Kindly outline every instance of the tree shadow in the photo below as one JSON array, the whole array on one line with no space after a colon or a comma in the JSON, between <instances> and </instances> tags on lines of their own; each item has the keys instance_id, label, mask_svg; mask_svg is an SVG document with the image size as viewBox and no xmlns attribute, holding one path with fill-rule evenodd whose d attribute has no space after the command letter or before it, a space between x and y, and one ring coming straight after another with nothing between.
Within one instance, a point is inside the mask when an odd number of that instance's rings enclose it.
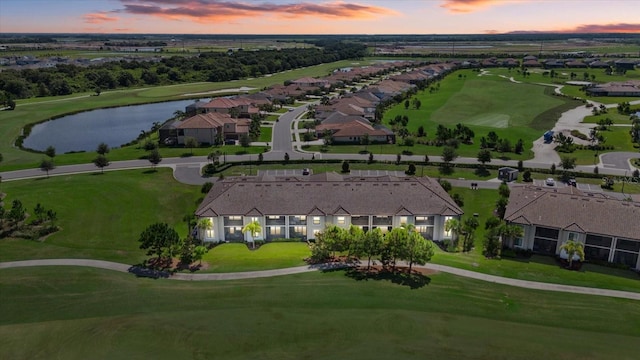
<instances>
[{"instance_id":1,"label":"tree shadow","mask_svg":"<svg viewBox=\"0 0 640 360\"><path fill-rule=\"evenodd\" d=\"M485 167L482 167L478 168L474 171L475 175L479 176L480 177L487 177L491 176L491 172Z\"/></svg>"},{"instance_id":2,"label":"tree shadow","mask_svg":"<svg viewBox=\"0 0 640 360\"><path fill-rule=\"evenodd\" d=\"M182 158L192 157L194 155L191 153L183 153L179 156Z\"/></svg>"},{"instance_id":3,"label":"tree shadow","mask_svg":"<svg viewBox=\"0 0 640 360\"><path fill-rule=\"evenodd\" d=\"M153 174L158 172L157 169L153 168L155 169L149 169L142 172L142 174Z\"/></svg>"},{"instance_id":4,"label":"tree shadow","mask_svg":"<svg viewBox=\"0 0 640 360\"><path fill-rule=\"evenodd\" d=\"M431 278L415 270L410 271L409 273L408 268L397 268L394 270L376 267L371 267L369 270L364 267L351 266L349 267L333 267L325 269L321 269L322 272L329 272L344 271L345 276L346 276L357 281L367 281L371 280L376 281L387 281L399 285L408 287L412 289L416 289L421 288L430 283Z\"/></svg>"}]
</instances>

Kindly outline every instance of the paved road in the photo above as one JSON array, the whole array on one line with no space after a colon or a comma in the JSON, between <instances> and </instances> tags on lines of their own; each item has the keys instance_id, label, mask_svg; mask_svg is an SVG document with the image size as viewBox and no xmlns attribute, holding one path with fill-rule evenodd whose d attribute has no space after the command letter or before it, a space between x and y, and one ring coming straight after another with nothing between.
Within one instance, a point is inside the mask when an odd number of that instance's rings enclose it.
<instances>
[{"instance_id":1,"label":"paved road","mask_svg":"<svg viewBox=\"0 0 640 360\"><path fill-rule=\"evenodd\" d=\"M600 161L604 168L611 168L627 170L633 170L630 164L630 160L636 158L640 158L640 152L611 152L609 153L604 153L600 155Z\"/></svg>"},{"instance_id":2,"label":"paved road","mask_svg":"<svg viewBox=\"0 0 640 360\"><path fill-rule=\"evenodd\" d=\"M467 278L523 288L539 290L591 295L603 296L636 300L640 300L640 293L605 289L582 287L558 284L545 283L500 277L436 264L427 264L423 266L414 266L418 268L422 268L451 274ZM169 279L186 281L214 281L261 278L296 274L344 267L345 265L333 263L308 266L303 266L281 269L248 272L196 274L184 273L173 274ZM29 260L0 263L0 269L47 266L77 266L97 268L127 273L131 272L132 266L124 264L99 260L81 259L48 259L46 260Z\"/></svg>"}]
</instances>

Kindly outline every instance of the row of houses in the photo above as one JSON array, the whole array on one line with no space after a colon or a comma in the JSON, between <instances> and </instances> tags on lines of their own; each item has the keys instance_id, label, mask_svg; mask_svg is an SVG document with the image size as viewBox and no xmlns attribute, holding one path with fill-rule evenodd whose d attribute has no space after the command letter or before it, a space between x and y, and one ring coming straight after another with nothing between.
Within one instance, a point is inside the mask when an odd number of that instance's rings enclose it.
<instances>
[{"instance_id":1,"label":"row of houses","mask_svg":"<svg viewBox=\"0 0 640 360\"><path fill-rule=\"evenodd\" d=\"M613 61L606 60L602 60L598 58L586 58L582 59L574 58L546 59L538 59L536 56L528 55L519 60L514 58L507 58L505 59L494 57L478 60L473 59L464 61L457 61L461 67L481 67L485 68L496 67L503 67L514 68L522 66L530 68L537 67L549 69L568 68L590 68L594 69L598 68L603 69L612 68L618 70L634 70L640 64L640 60L636 59L621 59Z\"/></svg>"},{"instance_id":2,"label":"row of houses","mask_svg":"<svg viewBox=\"0 0 640 360\"><path fill-rule=\"evenodd\" d=\"M597 84L587 87L586 90L587 94L591 96L612 96L635 97L640 97L640 80L627 80L629 81L611 82L601 84Z\"/></svg>"},{"instance_id":3,"label":"row of houses","mask_svg":"<svg viewBox=\"0 0 640 360\"><path fill-rule=\"evenodd\" d=\"M217 97L207 102L199 100L185 108L185 120L179 119L164 124L159 131L161 142L165 144L184 144L186 137L194 137L199 143L208 144L219 143L229 140L237 140L244 134L248 134L250 121L253 116L274 105L291 104L296 100L303 100L311 95L326 94L334 89L387 73L412 64L406 61L381 63L370 66L341 69L324 78L316 78L306 77L286 82L282 85L276 85L257 93L240 95L231 97ZM380 102L408 91L415 86L406 81L399 81L388 79L378 83L364 91L335 101L329 106L316 109L321 116L337 115L318 131L322 132L327 131L334 135L336 142L348 142L357 141L366 134L375 142L394 142L394 135L390 130L378 125L372 125L375 115L376 105ZM441 68L435 66L422 69L428 74L436 73Z\"/></svg>"},{"instance_id":4,"label":"row of houses","mask_svg":"<svg viewBox=\"0 0 640 360\"><path fill-rule=\"evenodd\" d=\"M355 92L333 99L327 103L316 106L315 111L315 119L318 124L315 128L316 137L322 138L330 135L332 143L353 143L358 144L366 137L369 143L395 143L395 134L391 130L376 122L376 109L379 103L402 97L406 93L415 90L420 83L427 83L432 80L443 76L454 69L455 65L448 63L439 63L422 66L388 76L384 79L363 88Z\"/></svg>"},{"instance_id":5,"label":"row of houses","mask_svg":"<svg viewBox=\"0 0 640 360\"><path fill-rule=\"evenodd\" d=\"M311 240L329 225L347 228L352 225L367 231L376 228L386 232L403 224L413 224L418 232L428 239L441 241L455 236L444 227L448 219L461 219L463 212L435 180L425 177L374 176L368 177L323 173L307 176L280 177L263 174L258 176L229 178L216 182L195 213L199 219L208 219L211 226L198 232L199 238L207 242L240 242L258 240L272 241L281 238ZM559 255L562 244L570 240L584 243L586 260L619 263L640 270L640 203L609 198L602 194L586 194L573 187L554 189L529 186L512 186L505 215L506 222L523 227L524 236L514 239L505 239L504 246L515 249L527 249L539 254ZM254 240L250 233L241 232L244 226L254 221L258 222L263 230Z\"/></svg>"}]
</instances>

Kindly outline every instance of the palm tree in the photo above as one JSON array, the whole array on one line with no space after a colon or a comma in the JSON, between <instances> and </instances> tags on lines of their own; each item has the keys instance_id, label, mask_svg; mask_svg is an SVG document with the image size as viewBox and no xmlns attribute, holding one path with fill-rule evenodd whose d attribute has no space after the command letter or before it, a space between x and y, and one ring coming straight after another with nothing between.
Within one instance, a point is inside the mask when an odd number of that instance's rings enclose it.
<instances>
[{"instance_id":1,"label":"palm tree","mask_svg":"<svg viewBox=\"0 0 640 360\"><path fill-rule=\"evenodd\" d=\"M584 245L580 242L569 240L559 247L560 249L566 251L568 256L568 268L571 269L572 267L573 257L578 254L580 261L584 261L585 254L584 251Z\"/></svg>"},{"instance_id":2,"label":"palm tree","mask_svg":"<svg viewBox=\"0 0 640 360\"><path fill-rule=\"evenodd\" d=\"M211 220L208 218L200 218L202 219L198 220L197 227L199 231L203 231L210 230L213 228ZM201 236L201 239L204 245L204 236Z\"/></svg>"},{"instance_id":3,"label":"palm tree","mask_svg":"<svg viewBox=\"0 0 640 360\"><path fill-rule=\"evenodd\" d=\"M462 226L461 222L457 219L453 218L449 219L445 222L445 231L450 232L451 232L452 239L452 243L454 247L457 247L457 242L458 234L461 232Z\"/></svg>"},{"instance_id":4,"label":"palm tree","mask_svg":"<svg viewBox=\"0 0 640 360\"><path fill-rule=\"evenodd\" d=\"M513 239L521 237L525 234L522 227L517 225L511 225L505 224L500 227L499 233L501 237L509 242L509 244L512 244Z\"/></svg>"},{"instance_id":5,"label":"palm tree","mask_svg":"<svg viewBox=\"0 0 640 360\"><path fill-rule=\"evenodd\" d=\"M260 224L259 221L252 221L243 227L242 230L243 233L249 232L251 235L251 241L253 244L254 249L255 247L255 241L254 243L255 238L258 234L262 232L262 229Z\"/></svg>"}]
</instances>

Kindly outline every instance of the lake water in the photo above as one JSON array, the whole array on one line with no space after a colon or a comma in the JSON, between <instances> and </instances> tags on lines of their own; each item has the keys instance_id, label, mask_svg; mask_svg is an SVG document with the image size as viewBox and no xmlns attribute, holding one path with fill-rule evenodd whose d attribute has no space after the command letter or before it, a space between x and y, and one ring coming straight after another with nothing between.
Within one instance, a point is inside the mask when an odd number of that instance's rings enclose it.
<instances>
[{"instance_id":1,"label":"lake water","mask_svg":"<svg viewBox=\"0 0 640 360\"><path fill-rule=\"evenodd\" d=\"M167 102L94 110L67 116L35 125L28 137L23 140L23 147L35 150L43 151L49 146L53 146L58 154L73 151L94 151L99 143L103 142L114 148L135 140L142 131L149 131L155 122L162 123L172 117L176 110L184 111L187 105L191 104L196 100L183 100Z\"/></svg>"}]
</instances>

